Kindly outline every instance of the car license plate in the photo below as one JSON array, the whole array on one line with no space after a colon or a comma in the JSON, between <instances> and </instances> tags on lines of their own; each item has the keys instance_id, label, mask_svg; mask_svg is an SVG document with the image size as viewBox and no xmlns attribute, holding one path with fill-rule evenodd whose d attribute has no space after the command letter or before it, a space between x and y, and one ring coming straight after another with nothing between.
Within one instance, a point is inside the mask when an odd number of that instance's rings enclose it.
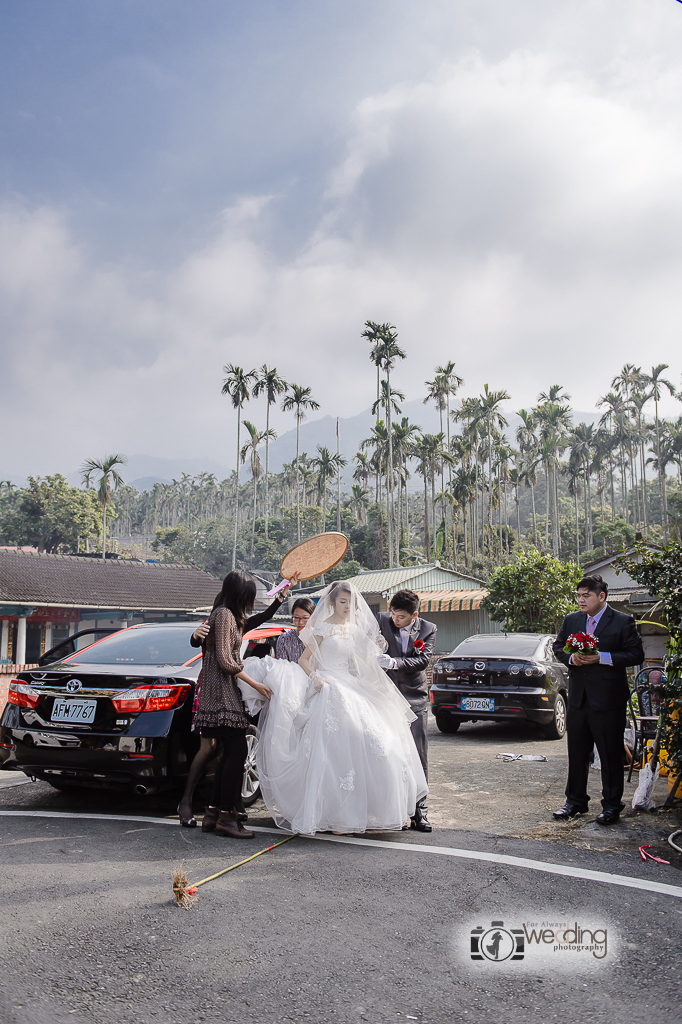
<instances>
[{"instance_id":1,"label":"car license plate","mask_svg":"<svg viewBox=\"0 0 682 1024\"><path fill-rule=\"evenodd\" d=\"M488 698L470 697L468 698L462 698L461 705L461 709L464 711L494 711L494 698Z\"/></svg>"},{"instance_id":2,"label":"car license plate","mask_svg":"<svg viewBox=\"0 0 682 1024\"><path fill-rule=\"evenodd\" d=\"M57 722L72 722L86 724L93 723L97 705L97 700L73 700L55 699L53 706L51 720Z\"/></svg>"}]
</instances>

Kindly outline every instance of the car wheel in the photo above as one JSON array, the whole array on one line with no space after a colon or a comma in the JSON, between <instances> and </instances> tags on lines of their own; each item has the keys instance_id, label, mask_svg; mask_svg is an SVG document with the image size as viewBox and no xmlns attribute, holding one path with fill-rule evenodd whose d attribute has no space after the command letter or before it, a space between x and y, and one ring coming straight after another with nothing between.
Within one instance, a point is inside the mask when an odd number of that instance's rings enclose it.
<instances>
[{"instance_id":1,"label":"car wheel","mask_svg":"<svg viewBox=\"0 0 682 1024\"><path fill-rule=\"evenodd\" d=\"M256 742L256 731L254 727L249 727L246 737L247 743L247 753L241 790L242 802L245 807L249 807L257 801L261 794L255 756Z\"/></svg>"},{"instance_id":2,"label":"car wheel","mask_svg":"<svg viewBox=\"0 0 682 1024\"><path fill-rule=\"evenodd\" d=\"M453 716L447 713L440 713L435 716L438 729L445 734L452 734L458 731L461 723L461 718Z\"/></svg>"},{"instance_id":3,"label":"car wheel","mask_svg":"<svg viewBox=\"0 0 682 1024\"><path fill-rule=\"evenodd\" d=\"M557 694L554 710L554 716L552 721L549 726L545 727L545 735L550 739L559 739L563 738L566 732L566 705L565 700L562 694Z\"/></svg>"}]
</instances>

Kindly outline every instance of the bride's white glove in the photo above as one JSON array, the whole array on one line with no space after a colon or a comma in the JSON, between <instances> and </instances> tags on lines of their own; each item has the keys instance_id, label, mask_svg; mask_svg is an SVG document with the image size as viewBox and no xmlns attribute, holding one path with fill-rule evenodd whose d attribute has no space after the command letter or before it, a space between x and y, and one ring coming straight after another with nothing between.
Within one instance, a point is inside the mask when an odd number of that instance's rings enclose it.
<instances>
[{"instance_id":1,"label":"bride's white glove","mask_svg":"<svg viewBox=\"0 0 682 1024\"><path fill-rule=\"evenodd\" d=\"M387 670L393 670L397 668L397 663L395 659L386 654L377 654L377 661L380 667Z\"/></svg>"},{"instance_id":2,"label":"bride's white glove","mask_svg":"<svg viewBox=\"0 0 682 1024\"><path fill-rule=\"evenodd\" d=\"M322 675L319 671L315 670L309 675L309 682L312 686L315 692L319 693L323 686L327 684L327 680Z\"/></svg>"}]
</instances>

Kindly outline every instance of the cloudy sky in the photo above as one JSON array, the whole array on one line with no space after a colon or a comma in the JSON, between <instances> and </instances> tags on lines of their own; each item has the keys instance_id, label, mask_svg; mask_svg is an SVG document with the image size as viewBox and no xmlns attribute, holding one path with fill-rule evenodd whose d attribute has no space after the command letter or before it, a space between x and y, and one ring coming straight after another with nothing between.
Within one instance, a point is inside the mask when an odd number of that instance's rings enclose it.
<instances>
[{"instance_id":1,"label":"cloudy sky","mask_svg":"<svg viewBox=\"0 0 682 1024\"><path fill-rule=\"evenodd\" d=\"M682 5L674 0L495 0L4 0L0 17L0 331L2 377L0 478L75 469L84 458L114 451L234 463L234 418L220 392L223 363L275 364L287 379L311 386L324 414L351 416L372 404L375 379L360 332L366 319L394 322L408 356L394 376L409 400L419 397L436 364L452 357L470 395L489 385L511 391L510 411L532 402L550 383L565 383L577 409L590 409L623 363L670 363L670 378L680 383L682 310ZM679 416L682 406L670 399L663 411ZM278 413L275 428L286 430L292 420ZM246 415L264 421L261 402Z\"/></svg>"}]
</instances>

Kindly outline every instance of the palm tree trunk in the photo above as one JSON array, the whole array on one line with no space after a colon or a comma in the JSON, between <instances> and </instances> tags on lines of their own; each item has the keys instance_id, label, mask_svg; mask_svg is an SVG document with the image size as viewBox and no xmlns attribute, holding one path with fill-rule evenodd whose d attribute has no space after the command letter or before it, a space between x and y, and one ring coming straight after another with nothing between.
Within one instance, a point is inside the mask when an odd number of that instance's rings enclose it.
<instances>
[{"instance_id":1,"label":"palm tree trunk","mask_svg":"<svg viewBox=\"0 0 682 1024\"><path fill-rule=\"evenodd\" d=\"M532 518L533 531L534 545L537 549L537 534L536 511L535 499L534 494L534 490L535 484L531 483L531 496Z\"/></svg>"},{"instance_id":2,"label":"palm tree trunk","mask_svg":"<svg viewBox=\"0 0 682 1024\"><path fill-rule=\"evenodd\" d=\"M326 532L326 500L327 496L326 487L326 476L324 476L322 482L323 487L322 498L323 505L322 528L322 533Z\"/></svg>"},{"instance_id":3,"label":"palm tree trunk","mask_svg":"<svg viewBox=\"0 0 682 1024\"><path fill-rule=\"evenodd\" d=\"M270 405L269 396L266 391L266 398L267 402L266 411L266 446L265 453L266 457L265 474L265 539L268 540L269 518L269 427Z\"/></svg>"},{"instance_id":4,"label":"palm tree trunk","mask_svg":"<svg viewBox=\"0 0 682 1024\"><path fill-rule=\"evenodd\" d=\"M645 536L648 535L648 522L647 505L646 484L645 451L644 440L641 441L640 448L640 452L642 490L643 523Z\"/></svg>"},{"instance_id":5,"label":"palm tree trunk","mask_svg":"<svg viewBox=\"0 0 682 1024\"><path fill-rule=\"evenodd\" d=\"M546 519L545 528L545 550L547 550L549 545L549 495L550 491L549 486L549 471L546 463L544 467L545 471L546 497L545 506Z\"/></svg>"},{"instance_id":6,"label":"palm tree trunk","mask_svg":"<svg viewBox=\"0 0 682 1024\"><path fill-rule=\"evenodd\" d=\"M337 417L336 427L337 443L337 531L341 533L341 477L340 454L340 440L339 417Z\"/></svg>"},{"instance_id":7,"label":"palm tree trunk","mask_svg":"<svg viewBox=\"0 0 682 1024\"><path fill-rule=\"evenodd\" d=\"M432 467L430 475L431 485L432 500L431 504L432 522L433 548L433 560L436 560L437 535L436 524L435 495L435 467Z\"/></svg>"},{"instance_id":8,"label":"palm tree trunk","mask_svg":"<svg viewBox=\"0 0 682 1024\"><path fill-rule=\"evenodd\" d=\"M394 530L393 515L393 453L392 444L391 409L390 368L387 366L386 370L387 376L387 390L388 394L387 411L388 451L388 480L387 495L388 529L389 568L393 567L394 558L393 535Z\"/></svg>"},{"instance_id":9,"label":"palm tree trunk","mask_svg":"<svg viewBox=\"0 0 682 1024\"><path fill-rule=\"evenodd\" d=\"M300 441L300 408L297 412L297 422L296 426L297 430L296 443L296 491L297 513L297 542L300 543L301 539L300 510L300 482L299 463Z\"/></svg>"},{"instance_id":10,"label":"palm tree trunk","mask_svg":"<svg viewBox=\"0 0 682 1024\"><path fill-rule=\"evenodd\" d=\"M255 475L253 478L253 499L252 522L252 531L251 540L250 559L253 566L255 535L256 507L257 495L257 483ZM253 472L253 466L252 468L252 474Z\"/></svg>"},{"instance_id":11,"label":"palm tree trunk","mask_svg":"<svg viewBox=\"0 0 682 1024\"><path fill-rule=\"evenodd\" d=\"M240 475L240 442L241 420L241 404L238 408L237 452L236 483L233 544L232 559L232 569L234 570L236 566L236 559L237 537L239 513L239 497Z\"/></svg>"},{"instance_id":12,"label":"palm tree trunk","mask_svg":"<svg viewBox=\"0 0 682 1024\"><path fill-rule=\"evenodd\" d=\"M518 483L515 487L515 499L517 519L517 540L520 547L521 544L521 535L520 512L520 506L518 488Z\"/></svg>"},{"instance_id":13,"label":"palm tree trunk","mask_svg":"<svg viewBox=\"0 0 682 1024\"><path fill-rule=\"evenodd\" d=\"M426 468L424 468L424 543L427 562L430 561L430 537L429 520L428 497L428 491L427 487L428 475Z\"/></svg>"},{"instance_id":14,"label":"palm tree trunk","mask_svg":"<svg viewBox=\"0 0 682 1024\"><path fill-rule=\"evenodd\" d=\"M574 498L575 518L576 540L576 557L578 561L580 557L580 546L579 523L578 498L577 478L574 484Z\"/></svg>"},{"instance_id":15,"label":"palm tree trunk","mask_svg":"<svg viewBox=\"0 0 682 1024\"><path fill-rule=\"evenodd\" d=\"M492 467L492 440L489 434L488 457L488 481L489 495L487 515L489 555L492 557L494 544L493 539L494 535L492 521L493 482Z\"/></svg>"},{"instance_id":16,"label":"palm tree trunk","mask_svg":"<svg viewBox=\"0 0 682 1024\"><path fill-rule=\"evenodd\" d=\"M102 538L102 559L105 559L106 551L106 517L107 507L106 502L103 505L103 515Z\"/></svg>"},{"instance_id":17,"label":"palm tree trunk","mask_svg":"<svg viewBox=\"0 0 682 1024\"><path fill-rule=\"evenodd\" d=\"M556 468L554 468L552 473L553 487L553 502L554 506L553 521L554 555L558 557L561 551L560 528L559 523L558 500L558 490Z\"/></svg>"}]
</instances>

